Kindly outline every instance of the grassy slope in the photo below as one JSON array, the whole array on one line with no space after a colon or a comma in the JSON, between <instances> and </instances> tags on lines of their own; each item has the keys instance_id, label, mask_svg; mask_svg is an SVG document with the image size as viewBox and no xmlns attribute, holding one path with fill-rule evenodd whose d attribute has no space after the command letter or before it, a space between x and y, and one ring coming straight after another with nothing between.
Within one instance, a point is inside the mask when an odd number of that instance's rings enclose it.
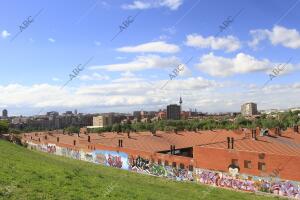
<instances>
[{"instance_id":1,"label":"grassy slope","mask_svg":"<svg viewBox=\"0 0 300 200\"><path fill-rule=\"evenodd\" d=\"M155 177L133 173L128 171L111 168L48 154L29 150L0 140L0 199L98 199L126 199L130 200L135 199L159 200L180 199L237 199L241 200L246 199L271 199L270 197L256 196L255 195L214 188L192 183L177 182Z\"/></svg>"}]
</instances>

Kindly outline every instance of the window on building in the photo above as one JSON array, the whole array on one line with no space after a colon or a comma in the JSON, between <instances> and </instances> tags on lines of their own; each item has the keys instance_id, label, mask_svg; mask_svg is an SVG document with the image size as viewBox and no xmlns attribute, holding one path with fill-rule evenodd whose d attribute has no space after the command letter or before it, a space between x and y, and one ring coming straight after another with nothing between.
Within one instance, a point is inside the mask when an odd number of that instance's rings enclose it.
<instances>
[{"instance_id":1,"label":"window on building","mask_svg":"<svg viewBox=\"0 0 300 200\"><path fill-rule=\"evenodd\" d=\"M180 163L180 169L184 169L184 164Z\"/></svg>"},{"instance_id":2,"label":"window on building","mask_svg":"<svg viewBox=\"0 0 300 200\"><path fill-rule=\"evenodd\" d=\"M238 159L232 159L231 164L236 165L234 166L239 166L238 161Z\"/></svg>"},{"instance_id":3,"label":"window on building","mask_svg":"<svg viewBox=\"0 0 300 200\"><path fill-rule=\"evenodd\" d=\"M158 159L158 165L161 165L161 159Z\"/></svg>"},{"instance_id":4,"label":"window on building","mask_svg":"<svg viewBox=\"0 0 300 200\"><path fill-rule=\"evenodd\" d=\"M167 162L166 160L164 165L166 166L169 166L168 160Z\"/></svg>"},{"instance_id":5,"label":"window on building","mask_svg":"<svg viewBox=\"0 0 300 200\"><path fill-rule=\"evenodd\" d=\"M172 165L173 168L176 168L177 166L176 162L173 162Z\"/></svg>"},{"instance_id":6,"label":"window on building","mask_svg":"<svg viewBox=\"0 0 300 200\"><path fill-rule=\"evenodd\" d=\"M189 165L189 171L193 171L193 165Z\"/></svg>"},{"instance_id":7,"label":"window on building","mask_svg":"<svg viewBox=\"0 0 300 200\"><path fill-rule=\"evenodd\" d=\"M266 164L262 162L258 162L258 170L263 171L267 170L266 169Z\"/></svg>"},{"instance_id":8,"label":"window on building","mask_svg":"<svg viewBox=\"0 0 300 200\"><path fill-rule=\"evenodd\" d=\"M244 168L246 168L251 169L252 167L251 161L247 160L244 160Z\"/></svg>"}]
</instances>

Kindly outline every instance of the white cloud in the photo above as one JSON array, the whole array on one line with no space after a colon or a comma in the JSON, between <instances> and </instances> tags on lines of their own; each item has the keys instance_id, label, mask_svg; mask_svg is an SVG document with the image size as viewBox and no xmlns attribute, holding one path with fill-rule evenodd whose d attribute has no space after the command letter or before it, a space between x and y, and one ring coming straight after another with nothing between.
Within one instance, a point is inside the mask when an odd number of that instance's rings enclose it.
<instances>
[{"instance_id":1,"label":"white cloud","mask_svg":"<svg viewBox=\"0 0 300 200\"><path fill-rule=\"evenodd\" d=\"M204 72L212 76L216 76L223 77L230 76L236 74L243 74L253 72L257 72L261 71L265 72L269 72L275 67L283 63L273 63L266 59L263 60L259 60L249 55L242 53L237 54L235 58L228 58L216 56L212 53L204 55L200 58L200 63L197 64L197 67ZM289 72L294 68L290 63L286 65L285 73Z\"/></svg>"},{"instance_id":2,"label":"white cloud","mask_svg":"<svg viewBox=\"0 0 300 200\"><path fill-rule=\"evenodd\" d=\"M168 28L164 28L163 31L169 33L167 34L173 35L177 32L176 31L175 27L170 27Z\"/></svg>"},{"instance_id":3,"label":"white cloud","mask_svg":"<svg viewBox=\"0 0 300 200\"><path fill-rule=\"evenodd\" d=\"M121 56L117 56L116 59L119 60L123 60L127 58L122 56Z\"/></svg>"},{"instance_id":4,"label":"white cloud","mask_svg":"<svg viewBox=\"0 0 300 200\"><path fill-rule=\"evenodd\" d=\"M110 4L105 1L101 1L102 8L103 7L107 9L109 9L111 7Z\"/></svg>"},{"instance_id":5,"label":"white cloud","mask_svg":"<svg viewBox=\"0 0 300 200\"><path fill-rule=\"evenodd\" d=\"M251 30L250 33L251 34L253 39L248 43L250 47L255 47L262 41L266 39L268 39L274 46L281 45L285 47L295 49L300 48L300 33L295 29L289 29L282 26L281 26L275 25L272 30L265 29L261 29Z\"/></svg>"},{"instance_id":6,"label":"white cloud","mask_svg":"<svg viewBox=\"0 0 300 200\"><path fill-rule=\"evenodd\" d=\"M54 77L53 76L52 81L58 82L62 80L61 79Z\"/></svg>"},{"instance_id":7,"label":"white cloud","mask_svg":"<svg viewBox=\"0 0 300 200\"><path fill-rule=\"evenodd\" d=\"M1 37L4 39L5 39L11 35L7 30L3 30L1 33Z\"/></svg>"},{"instance_id":8,"label":"white cloud","mask_svg":"<svg viewBox=\"0 0 300 200\"><path fill-rule=\"evenodd\" d=\"M146 53L152 52L150 53L175 53L180 51L180 49L177 45L171 44L169 44L163 41L158 41L156 42L151 42L142 44L135 46L128 46L122 47L117 49L117 51L124 52L135 53L139 52Z\"/></svg>"},{"instance_id":9,"label":"white cloud","mask_svg":"<svg viewBox=\"0 0 300 200\"><path fill-rule=\"evenodd\" d=\"M25 108L29 110L34 109L38 112L42 107L46 111L54 110L80 109L81 111L88 110L93 113L100 112L105 109L112 112L124 111L129 112L141 107L145 110L157 110L160 108L164 108L171 103L177 103L180 95L183 97L183 107L185 111L192 107L205 112L239 111L241 103L252 101L258 103L258 109L282 108L286 108L292 105L294 107L300 106L298 99L300 98L300 82L287 85L275 85L271 84L262 89L249 84L251 91L243 92L238 92L241 88L241 84L224 83L205 79L201 77L196 77L183 80L173 80L168 83L164 90L159 89L167 80L154 81L152 85L143 80L136 82L117 82L102 84L97 84L73 88L68 86L61 90L60 86L56 86L47 84L40 84L24 86L19 84L4 85L0 85L1 96L0 97L0 105L5 105L10 112L12 114ZM224 90L228 92L219 92Z\"/></svg>"},{"instance_id":10,"label":"white cloud","mask_svg":"<svg viewBox=\"0 0 300 200\"><path fill-rule=\"evenodd\" d=\"M186 45L189 46L199 48L209 48L213 50L218 50L223 49L227 52L232 52L237 50L241 48L241 45L239 39L233 36L222 37L218 37L210 36L206 38L200 35L195 34L191 34L187 36L186 41Z\"/></svg>"},{"instance_id":11,"label":"white cloud","mask_svg":"<svg viewBox=\"0 0 300 200\"><path fill-rule=\"evenodd\" d=\"M141 10L153 8L166 7L170 9L171 10L177 10L183 2L183 0L150 0L146 1L144 0L135 0L132 4L128 4L122 5L122 8L125 9L139 9Z\"/></svg>"},{"instance_id":12,"label":"white cloud","mask_svg":"<svg viewBox=\"0 0 300 200\"><path fill-rule=\"evenodd\" d=\"M54 43L56 40L52 38L48 38L48 41L52 43Z\"/></svg>"},{"instance_id":13,"label":"white cloud","mask_svg":"<svg viewBox=\"0 0 300 200\"><path fill-rule=\"evenodd\" d=\"M106 75L102 75L97 73L93 73L92 75L83 75L79 76L79 79L83 81L99 80L109 80L110 78L110 77Z\"/></svg>"},{"instance_id":14,"label":"white cloud","mask_svg":"<svg viewBox=\"0 0 300 200\"><path fill-rule=\"evenodd\" d=\"M133 61L126 63L113 64L109 65L97 66L93 66L89 67L89 69L96 70L100 69L104 69L108 71L136 71L149 69L158 68L164 68L173 67L178 65L181 64L179 59L178 58L174 56L170 57L161 57L157 55L148 55L144 56L140 56L136 57Z\"/></svg>"},{"instance_id":15,"label":"white cloud","mask_svg":"<svg viewBox=\"0 0 300 200\"><path fill-rule=\"evenodd\" d=\"M100 46L101 44L101 42L97 41L96 41L93 43L97 46Z\"/></svg>"}]
</instances>

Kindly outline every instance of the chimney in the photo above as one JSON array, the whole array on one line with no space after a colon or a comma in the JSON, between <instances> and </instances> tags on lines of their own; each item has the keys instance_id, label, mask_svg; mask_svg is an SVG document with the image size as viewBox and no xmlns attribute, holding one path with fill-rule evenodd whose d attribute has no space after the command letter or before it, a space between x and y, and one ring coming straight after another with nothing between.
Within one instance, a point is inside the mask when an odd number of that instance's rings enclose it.
<instances>
[{"instance_id":1,"label":"chimney","mask_svg":"<svg viewBox=\"0 0 300 200\"><path fill-rule=\"evenodd\" d=\"M127 135L127 137L130 138L130 132L128 130Z\"/></svg>"},{"instance_id":2,"label":"chimney","mask_svg":"<svg viewBox=\"0 0 300 200\"><path fill-rule=\"evenodd\" d=\"M152 136L156 136L156 130L152 130L152 132L151 130Z\"/></svg>"},{"instance_id":3,"label":"chimney","mask_svg":"<svg viewBox=\"0 0 300 200\"><path fill-rule=\"evenodd\" d=\"M229 148L230 150L230 137L227 137L228 150Z\"/></svg>"},{"instance_id":4,"label":"chimney","mask_svg":"<svg viewBox=\"0 0 300 200\"><path fill-rule=\"evenodd\" d=\"M76 146L76 140L73 141L74 146Z\"/></svg>"},{"instance_id":5,"label":"chimney","mask_svg":"<svg viewBox=\"0 0 300 200\"><path fill-rule=\"evenodd\" d=\"M252 139L255 140L256 140L256 129L252 129Z\"/></svg>"},{"instance_id":6,"label":"chimney","mask_svg":"<svg viewBox=\"0 0 300 200\"><path fill-rule=\"evenodd\" d=\"M88 142L91 142L91 139L89 135L88 138Z\"/></svg>"},{"instance_id":7,"label":"chimney","mask_svg":"<svg viewBox=\"0 0 300 200\"><path fill-rule=\"evenodd\" d=\"M45 138L46 141L47 139L47 135L46 134L44 138Z\"/></svg>"},{"instance_id":8,"label":"chimney","mask_svg":"<svg viewBox=\"0 0 300 200\"><path fill-rule=\"evenodd\" d=\"M123 147L123 140L120 140L119 138L119 147Z\"/></svg>"},{"instance_id":9,"label":"chimney","mask_svg":"<svg viewBox=\"0 0 300 200\"><path fill-rule=\"evenodd\" d=\"M173 149L173 145L170 145L170 152L172 156L174 154Z\"/></svg>"},{"instance_id":10,"label":"chimney","mask_svg":"<svg viewBox=\"0 0 300 200\"><path fill-rule=\"evenodd\" d=\"M294 125L294 132L300 133L299 132L299 130L298 125Z\"/></svg>"},{"instance_id":11,"label":"chimney","mask_svg":"<svg viewBox=\"0 0 300 200\"><path fill-rule=\"evenodd\" d=\"M277 135L281 136L281 132L279 127L276 127L275 130L275 135Z\"/></svg>"},{"instance_id":12,"label":"chimney","mask_svg":"<svg viewBox=\"0 0 300 200\"><path fill-rule=\"evenodd\" d=\"M31 135L31 139L32 141L32 137Z\"/></svg>"},{"instance_id":13,"label":"chimney","mask_svg":"<svg viewBox=\"0 0 300 200\"><path fill-rule=\"evenodd\" d=\"M173 155L175 155L175 145L173 145Z\"/></svg>"},{"instance_id":14,"label":"chimney","mask_svg":"<svg viewBox=\"0 0 300 200\"><path fill-rule=\"evenodd\" d=\"M57 137L57 141L59 144L59 137Z\"/></svg>"},{"instance_id":15,"label":"chimney","mask_svg":"<svg viewBox=\"0 0 300 200\"><path fill-rule=\"evenodd\" d=\"M41 142L40 138L39 137L38 141Z\"/></svg>"},{"instance_id":16,"label":"chimney","mask_svg":"<svg viewBox=\"0 0 300 200\"><path fill-rule=\"evenodd\" d=\"M76 133L78 134L78 137L80 137L80 132Z\"/></svg>"},{"instance_id":17,"label":"chimney","mask_svg":"<svg viewBox=\"0 0 300 200\"><path fill-rule=\"evenodd\" d=\"M231 149L234 149L234 138L232 136L231 141Z\"/></svg>"}]
</instances>

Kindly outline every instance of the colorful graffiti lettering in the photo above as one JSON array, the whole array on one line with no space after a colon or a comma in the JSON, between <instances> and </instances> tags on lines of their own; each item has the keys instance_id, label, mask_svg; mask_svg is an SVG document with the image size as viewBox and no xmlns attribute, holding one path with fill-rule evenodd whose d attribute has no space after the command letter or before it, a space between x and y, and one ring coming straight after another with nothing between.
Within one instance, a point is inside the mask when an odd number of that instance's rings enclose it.
<instances>
[{"instance_id":1,"label":"colorful graffiti lettering","mask_svg":"<svg viewBox=\"0 0 300 200\"><path fill-rule=\"evenodd\" d=\"M278 176L281 169L273 170L272 174L267 174L267 177L259 176L250 176L243 174L234 173L234 175L227 173L195 168L193 172L186 169L179 169L168 166L160 165L149 160L138 156L135 160L132 156L129 160L127 153L101 150L96 150L92 152L79 151L67 148L57 146L54 144L37 144L30 142L27 143L27 148L64 156L79 160L83 160L109 166L130 170L139 173L148 174L156 176L163 177L179 181L193 181L220 187L251 192L261 191L291 198L300 199L300 183L281 180Z\"/></svg>"},{"instance_id":2,"label":"colorful graffiti lettering","mask_svg":"<svg viewBox=\"0 0 300 200\"><path fill-rule=\"evenodd\" d=\"M197 169L195 174L197 182L201 182L201 183L224 187L240 190L253 192L258 191L273 193L282 196L293 197L300 200L300 186L294 186L297 185L289 181L285 181L271 182L267 180L261 179L258 181L248 180L233 178L227 174L219 172L215 172Z\"/></svg>"},{"instance_id":3,"label":"colorful graffiti lettering","mask_svg":"<svg viewBox=\"0 0 300 200\"><path fill-rule=\"evenodd\" d=\"M113 167L120 168L128 170L129 168L128 160L128 156L126 153L120 152L108 151L100 150L96 150L92 152L93 158L94 158L93 161L95 163Z\"/></svg>"},{"instance_id":4,"label":"colorful graffiti lettering","mask_svg":"<svg viewBox=\"0 0 300 200\"><path fill-rule=\"evenodd\" d=\"M100 164L105 165L106 163L106 158L104 154L96 154L96 158L95 162Z\"/></svg>"},{"instance_id":5,"label":"colorful graffiti lettering","mask_svg":"<svg viewBox=\"0 0 300 200\"><path fill-rule=\"evenodd\" d=\"M155 175L156 176L164 177L180 181L188 181L186 180L192 181L193 179L193 173L185 169L179 169L168 166L159 165L155 163L151 163L148 159L143 158L139 156L135 159L131 159L132 163L131 164L131 170L139 173Z\"/></svg>"},{"instance_id":6,"label":"colorful graffiti lettering","mask_svg":"<svg viewBox=\"0 0 300 200\"><path fill-rule=\"evenodd\" d=\"M120 156L113 156L109 154L108 157L107 161L108 165L113 167L122 168L122 165L123 163Z\"/></svg>"},{"instance_id":7,"label":"colorful graffiti lettering","mask_svg":"<svg viewBox=\"0 0 300 200\"><path fill-rule=\"evenodd\" d=\"M47 148L47 152L50 153L54 153L52 154L56 153L56 146L54 145L49 145L48 143Z\"/></svg>"}]
</instances>

